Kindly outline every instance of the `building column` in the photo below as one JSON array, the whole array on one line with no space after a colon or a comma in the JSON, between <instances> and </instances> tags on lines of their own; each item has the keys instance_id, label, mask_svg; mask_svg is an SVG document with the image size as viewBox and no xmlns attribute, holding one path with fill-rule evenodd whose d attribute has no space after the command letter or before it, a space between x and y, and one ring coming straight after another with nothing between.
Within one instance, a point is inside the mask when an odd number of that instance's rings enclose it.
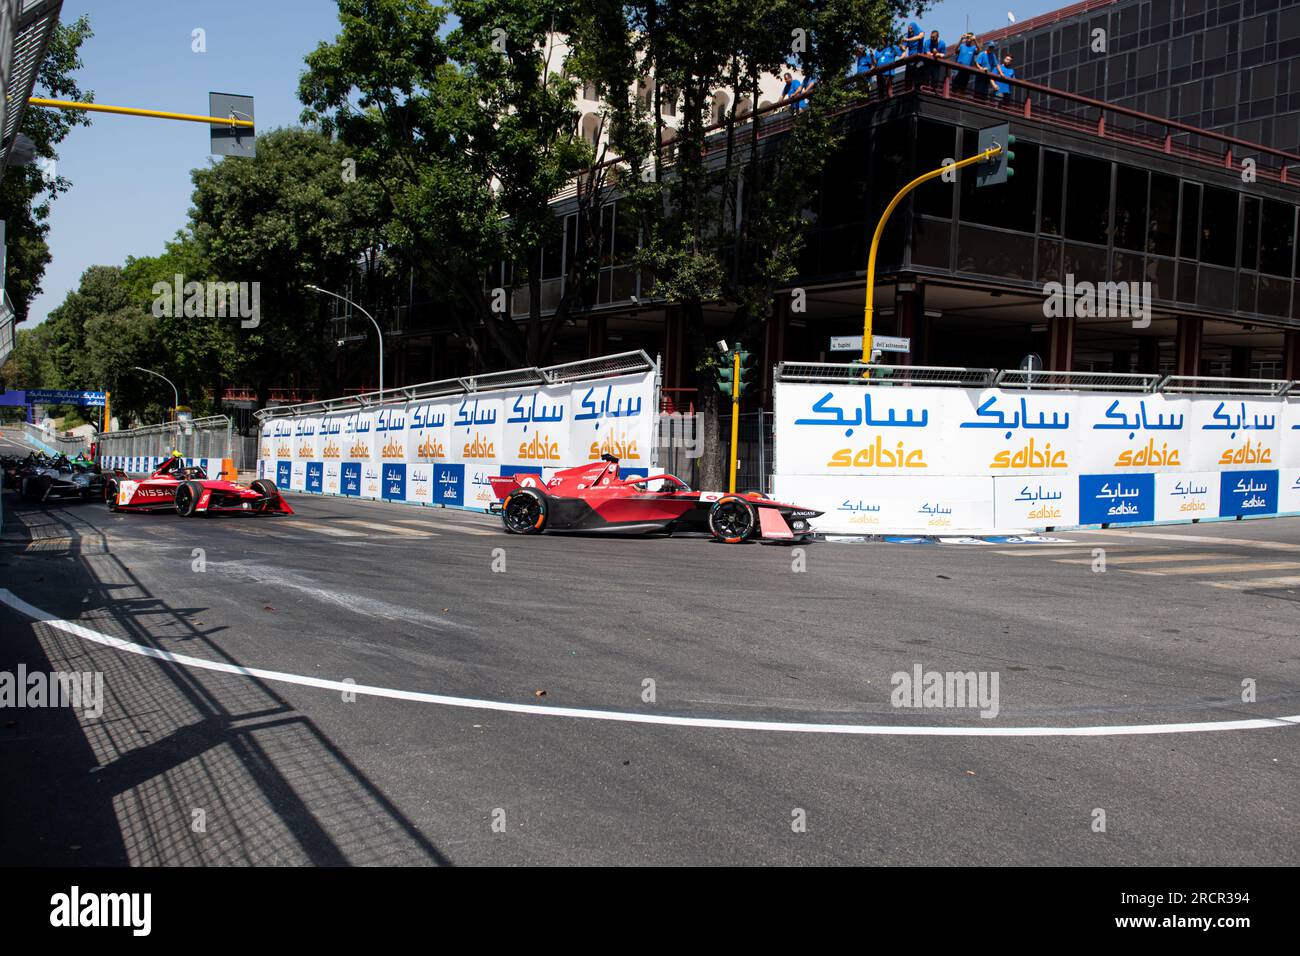
<instances>
[{"instance_id":1,"label":"building column","mask_svg":"<svg viewBox=\"0 0 1300 956\"><path fill-rule=\"evenodd\" d=\"M607 318L602 315L589 315L587 319L587 330L588 334L587 353L589 358L605 355L606 345Z\"/></svg>"},{"instance_id":2,"label":"building column","mask_svg":"<svg viewBox=\"0 0 1300 956\"><path fill-rule=\"evenodd\" d=\"M1200 374L1200 359L1203 330L1203 320L1197 318L1181 317L1177 320L1175 368L1175 374L1183 376L1195 376Z\"/></svg>"},{"instance_id":3,"label":"building column","mask_svg":"<svg viewBox=\"0 0 1300 956\"><path fill-rule=\"evenodd\" d=\"M918 335L924 324L924 285L918 281L912 290L897 292L895 298L895 324L897 336L912 339L912 350L907 353L890 353L881 357L884 364L907 365L919 364L914 359Z\"/></svg>"},{"instance_id":4,"label":"building column","mask_svg":"<svg viewBox=\"0 0 1300 956\"><path fill-rule=\"evenodd\" d=\"M1300 332L1292 331L1286 331L1283 335L1283 377L1290 380L1300 379Z\"/></svg>"},{"instance_id":5,"label":"building column","mask_svg":"<svg viewBox=\"0 0 1300 956\"><path fill-rule=\"evenodd\" d=\"M1049 341L1047 363L1047 369L1054 371L1072 371L1077 319L1073 316L1058 316L1051 319L1049 331Z\"/></svg>"}]
</instances>

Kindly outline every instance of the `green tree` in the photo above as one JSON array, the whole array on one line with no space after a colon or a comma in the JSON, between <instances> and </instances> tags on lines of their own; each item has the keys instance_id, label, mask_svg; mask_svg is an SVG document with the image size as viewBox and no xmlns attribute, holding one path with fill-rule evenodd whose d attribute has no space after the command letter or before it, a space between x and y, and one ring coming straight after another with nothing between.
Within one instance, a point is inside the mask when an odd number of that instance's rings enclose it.
<instances>
[{"instance_id":1,"label":"green tree","mask_svg":"<svg viewBox=\"0 0 1300 956\"><path fill-rule=\"evenodd\" d=\"M389 250L401 256L429 286L450 290L465 307L452 315L472 348L479 323L507 365L540 364L546 360L563 325L590 297L599 204L606 190L603 170L582 178L563 295L553 316L542 317L543 249L561 247L565 225L553 213L549 202L593 164L593 150L579 135L574 85L549 38L572 24L581 3L550 0L451 0L445 7L425 0L339 0L341 31L333 43L323 43L309 55L299 94L307 109L303 115L338 133L356 158L357 175L380 186L392 212L384 233ZM483 294L487 268L503 260L513 265L513 284L528 289L529 315L521 325L494 307L503 297ZM458 25L443 36L449 12ZM491 356L479 356L484 365L497 364Z\"/></svg>"},{"instance_id":2,"label":"green tree","mask_svg":"<svg viewBox=\"0 0 1300 956\"><path fill-rule=\"evenodd\" d=\"M705 428L700 482L716 487L725 477L718 435L719 398L714 371L720 358L710 344L717 338L756 340L771 309L773 290L795 278L806 227L804 214L815 196L825 163L843 141L844 125L836 115L855 92L847 72L858 45L876 46L890 34L892 20L913 6L900 0L826 0L811 4L794 0L632 0L590 0L574 32L574 71L605 90L613 147L628 171L620 180L620 209L639 216L644 243L637 261L655 275L655 293L682 311L689 353L698 356L694 374ZM806 109L793 112L793 126L775 149L763 147L763 127L791 115L737 117L740 102L759 103L760 78L782 70L789 63L818 82ZM682 99L678 125L670 139L660 109L665 90ZM631 78L653 85L652 105L637 99ZM718 90L728 94L720 124L714 106ZM720 312L727 316L721 328L704 316Z\"/></svg>"},{"instance_id":3,"label":"green tree","mask_svg":"<svg viewBox=\"0 0 1300 956\"><path fill-rule=\"evenodd\" d=\"M51 257L46 240L52 201L72 186L66 176L48 175L40 165L31 165L6 168L0 181L0 218L6 222L6 252L5 287L19 322L26 320L31 300L41 292L41 280ZM57 25L37 73L36 96L93 102L93 92L81 88L71 74L82 66L80 51L82 44L93 35L87 16L70 23ZM39 108L27 106L19 132L33 140L36 156L46 160L58 160L57 147L75 127L91 123L87 113Z\"/></svg>"},{"instance_id":4,"label":"green tree","mask_svg":"<svg viewBox=\"0 0 1300 956\"><path fill-rule=\"evenodd\" d=\"M160 317L164 339L188 343L182 351L195 373L209 376L207 384L219 394L222 380L246 383L256 390L259 408L266 404L271 387L289 383L287 369L293 369L299 384L322 384L332 391L335 344L330 334L329 302L305 287L310 283L333 291L346 287L362 254L379 246L378 224L381 199L375 187L360 179L350 182L344 174L349 153L341 144L315 130L289 128L259 135L256 157L225 160L194 172L193 206L190 213L194 260L190 263L178 260L148 274L155 281L171 281L169 270L180 271L188 279L257 284L260 312L255 326L233 318ZM178 257L190 252L176 248Z\"/></svg>"}]
</instances>

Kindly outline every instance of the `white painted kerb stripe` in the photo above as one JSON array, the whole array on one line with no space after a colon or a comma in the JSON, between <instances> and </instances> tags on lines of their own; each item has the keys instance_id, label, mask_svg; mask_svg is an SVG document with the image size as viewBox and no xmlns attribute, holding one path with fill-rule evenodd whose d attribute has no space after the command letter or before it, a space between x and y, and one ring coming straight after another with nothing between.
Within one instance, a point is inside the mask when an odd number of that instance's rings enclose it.
<instances>
[{"instance_id":1,"label":"white painted kerb stripe","mask_svg":"<svg viewBox=\"0 0 1300 956\"><path fill-rule=\"evenodd\" d=\"M690 717L536 705L458 697L372 686L228 664L174 653L118 639L70 621L59 619L23 601L6 589L0 589L0 602L28 617L83 639L129 653L196 668L328 690L469 709L628 723L734 730L853 735L971 737L1021 737L1149 735L1259 729L1300 726L1300 715L1274 718L1192 723L1074 727L965 727L826 724Z\"/></svg>"}]
</instances>

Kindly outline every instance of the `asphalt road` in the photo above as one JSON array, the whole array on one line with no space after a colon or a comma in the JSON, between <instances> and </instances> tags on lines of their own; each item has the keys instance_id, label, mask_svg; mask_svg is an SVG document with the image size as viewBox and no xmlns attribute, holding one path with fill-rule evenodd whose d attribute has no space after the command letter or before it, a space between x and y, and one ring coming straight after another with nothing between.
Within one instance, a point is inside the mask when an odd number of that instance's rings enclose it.
<instances>
[{"instance_id":1,"label":"asphalt road","mask_svg":"<svg viewBox=\"0 0 1300 956\"><path fill-rule=\"evenodd\" d=\"M717 545L705 538L507 537L488 516L292 495L297 517L181 519L173 515L110 515L101 504L39 508L6 493L0 569L0 670L102 672L105 709L97 718L66 708L0 709L0 862L76 864L922 864L1294 864L1300 856L1300 724L1265 720L1300 713L1300 519L1056 535L1064 544L1027 546L814 544L802 549ZM971 708L894 708L891 675L921 669L998 675L998 715L987 719ZM759 727L637 723L650 715L764 723ZM102 643L107 637L197 660L178 664ZM1182 725L1191 732L1115 733L1113 728ZM356 681L354 699L308 681ZM807 732L807 724L852 725L867 733ZM19 602L83 629L35 621ZM1255 680L1256 701L1242 702L1242 681Z\"/></svg>"}]
</instances>

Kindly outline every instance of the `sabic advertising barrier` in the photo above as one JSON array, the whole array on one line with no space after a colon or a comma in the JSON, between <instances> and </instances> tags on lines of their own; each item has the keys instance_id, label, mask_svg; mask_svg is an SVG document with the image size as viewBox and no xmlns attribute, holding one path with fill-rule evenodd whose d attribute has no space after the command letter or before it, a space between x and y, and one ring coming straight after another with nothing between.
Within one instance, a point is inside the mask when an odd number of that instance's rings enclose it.
<instances>
[{"instance_id":1,"label":"sabic advertising barrier","mask_svg":"<svg viewBox=\"0 0 1300 956\"><path fill-rule=\"evenodd\" d=\"M819 530L853 534L900 531L938 534L960 530L1014 530L1300 513L1300 399L1257 395L1132 393L849 384L777 381L775 404L775 496L825 511L815 523Z\"/></svg>"},{"instance_id":2,"label":"sabic advertising barrier","mask_svg":"<svg viewBox=\"0 0 1300 956\"><path fill-rule=\"evenodd\" d=\"M645 358L645 371L572 382L560 382L406 400L401 403L281 415L263 420L257 472L284 490L485 510L495 499L488 478L530 471L549 479L556 470L598 460L606 452L622 459L621 474L646 476L653 463L657 401L656 368Z\"/></svg>"}]
</instances>

